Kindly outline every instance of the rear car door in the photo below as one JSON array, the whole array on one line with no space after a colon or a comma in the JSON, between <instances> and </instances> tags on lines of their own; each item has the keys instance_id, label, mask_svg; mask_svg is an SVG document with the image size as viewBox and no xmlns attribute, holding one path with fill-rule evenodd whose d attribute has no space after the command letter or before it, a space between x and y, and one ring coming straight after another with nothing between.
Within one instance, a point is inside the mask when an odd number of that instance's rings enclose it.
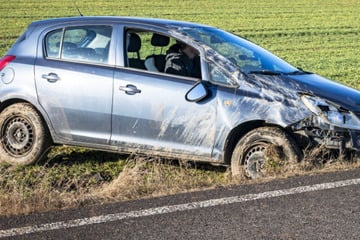
<instances>
[{"instance_id":1,"label":"rear car door","mask_svg":"<svg viewBox=\"0 0 360 240\"><path fill-rule=\"evenodd\" d=\"M113 75L112 54L109 54L112 32L112 26L104 25L81 25L83 26L63 27L49 30L40 35L38 56L35 66L35 75L38 98L41 105L47 113L57 137L61 140L68 142L83 142L95 144L109 144L111 131L112 92L113 90Z\"/></svg>"}]
</instances>

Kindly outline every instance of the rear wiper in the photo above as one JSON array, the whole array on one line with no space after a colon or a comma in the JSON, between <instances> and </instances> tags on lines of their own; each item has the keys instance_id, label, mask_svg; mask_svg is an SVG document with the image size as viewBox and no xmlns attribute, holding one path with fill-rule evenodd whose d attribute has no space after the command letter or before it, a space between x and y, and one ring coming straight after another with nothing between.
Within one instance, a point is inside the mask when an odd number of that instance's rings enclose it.
<instances>
[{"instance_id":1,"label":"rear wiper","mask_svg":"<svg viewBox=\"0 0 360 240\"><path fill-rule=\"evenodd\" d=\"M258 70L256 71L251 71L247 73L250 74L256 74L271 75L281 75L285 73L279 72L268 70Z\"/></svg>"}]
</instances>

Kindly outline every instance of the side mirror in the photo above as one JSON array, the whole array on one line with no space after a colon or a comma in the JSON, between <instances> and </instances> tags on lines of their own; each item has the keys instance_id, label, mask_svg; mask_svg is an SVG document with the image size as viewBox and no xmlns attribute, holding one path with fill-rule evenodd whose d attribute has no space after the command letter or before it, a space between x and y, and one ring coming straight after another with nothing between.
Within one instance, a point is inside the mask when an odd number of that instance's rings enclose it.
<instances>
[{"instance_id":1,"label":"side mirror","mask_svg":"<svg viewBox=\"0 0 360 240\"><path fill-rule=\"evenodd\" d=\"M192 102L198 102L202 100L208 96L208 91L206 87L204 86L203 82L199 81L186 93L185 98L187 101Z\"/></svg>"}]
</instances>

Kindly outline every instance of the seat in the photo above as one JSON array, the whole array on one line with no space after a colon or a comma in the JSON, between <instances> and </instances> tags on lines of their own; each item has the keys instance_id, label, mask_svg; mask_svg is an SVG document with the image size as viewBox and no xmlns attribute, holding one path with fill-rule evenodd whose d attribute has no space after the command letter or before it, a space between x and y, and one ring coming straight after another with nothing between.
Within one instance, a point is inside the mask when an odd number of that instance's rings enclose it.
<instances>
[{"instance_id":1,"label":"seat","mask_svg":"<svg viewBox=\"0 0 360 240\"><path fill-rule=\"evenodd\" d=\"M129 67L131 67L141 69L146 69L144 64L144 60L141 60L139 51L141 47L141 40L139 36L135 33L129 33L128 38L127 46L128 58L128 63ZM128 56L131 55L128 53L134 53L132 54L133 56L132 57Z\"/></svg>"},{"instance_id":2,"label":"seat","mask_svg":"<svg viewBox=\"0 0 360 240\"><path fill-rule=\"evenodd\" d=\"M82 59L88 61L96 62L98 61L100 57L99 57L94 49L90 48L78 48L76 51L77 57L78 59Z\"/></svg>"},{"instance_id":3,"label":"seat","mask_svg":"<svg viewBox=\"0 0 360 240\"><path fill-rule=\"evenodd\" d=\"M110 45L111 41L109 40L105 47L106 48L98 48L94 50L98 51L98 54L102 56L101 58L103 63L107 63L108 61L109 53Z\"/></svg>"},{"instance_id":4,"label":"seat","mask_svg":"<svg viewBox=\"0 0 360 240\"><path fill-rule=\"evenodd\" d=\"M151 39L151 45L154 47L152 55L148 56L145 62L146 69L150 71L159 72L164 72L164 70L166 62L166 55L162 53L162 48L168 45L170 41L169 37L154 33ZM160 54L155 54L156 47L161 47L161 51Z\"/></svg>"},{"instance_id":5,"label":"seat","mask_svg":"<svg viewBox=\"0 0 360 240\"><path fill-rule=\"evenodd\" d=\"M73 52L77 49L77 45L75 43L69 42L64 42L62 46L62 57L65 58L73 58L74 53ZM60 46L60 42L59 41L56 45L56 46L59 50ZM54 56L57 56L57 52L56 55ZM53 53L52 55L54 55Z\"/></svg>"}]
</instances>

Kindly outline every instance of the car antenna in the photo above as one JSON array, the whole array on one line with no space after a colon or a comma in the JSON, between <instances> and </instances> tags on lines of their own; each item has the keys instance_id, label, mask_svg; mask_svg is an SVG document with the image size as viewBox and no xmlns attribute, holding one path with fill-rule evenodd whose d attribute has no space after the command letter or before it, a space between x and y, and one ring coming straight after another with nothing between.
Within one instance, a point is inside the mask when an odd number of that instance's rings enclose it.
<instances>
[{"instance_id":1,"label":"car antenna","mask_svg":"<svg viewBox=\"0 0 360 240\"><path fill-rule=\"evenodd\" d=\"M80 10L76 3L76 1L74 0L73 2L75 6L75 7L80 15L80 16L84 16L83 15Z\"/></svg>"}]
</instances>

